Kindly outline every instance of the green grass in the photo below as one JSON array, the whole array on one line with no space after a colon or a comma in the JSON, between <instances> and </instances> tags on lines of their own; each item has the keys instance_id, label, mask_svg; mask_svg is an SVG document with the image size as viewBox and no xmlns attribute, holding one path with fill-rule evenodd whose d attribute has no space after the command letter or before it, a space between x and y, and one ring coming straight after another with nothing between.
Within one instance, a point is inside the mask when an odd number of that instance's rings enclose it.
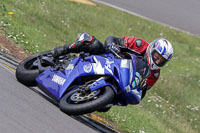
<instances>
[{"instance_id":1,"label":"green grass","mask_svg":"<svg viewBox=\"0 0 200 133\"><path fill-rule=\"evenodd\" d=\"M9 36L11 40L25 49L30 53L38 52L53 48L56 46L72 42L76 39L77 32L87 32L103 42L107 36L111 35L120 37L124 36L136 36L144 39L150 42L156 38L163 37L169 40L173 44L174 50L174 56L169 64L161 70L161 77L154 87L150 90L145 98L139 105L124 107L113 107L108 113L99 113L100 115L117 124L124 132L128 132L163 133L196 133L200 132L200 89L199 91L200 85L200 38L192 35L175 30L163 25L157 24L109 7L99 4L95 6L81 4L64 0L0 0L0 28L5 31L5 35ZM13 15L8 15L8 12L13 12Z\"/></svg>"}]
</instances>

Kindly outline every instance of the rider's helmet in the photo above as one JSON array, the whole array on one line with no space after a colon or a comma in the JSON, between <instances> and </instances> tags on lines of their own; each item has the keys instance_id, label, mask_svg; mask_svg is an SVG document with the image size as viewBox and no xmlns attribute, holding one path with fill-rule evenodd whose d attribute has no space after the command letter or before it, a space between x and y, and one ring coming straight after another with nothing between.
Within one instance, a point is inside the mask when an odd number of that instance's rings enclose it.
<instances>
[{"instance_id":1,"label":"rider's helmet","mask_svg":"<svg viewBox=\"0 0 200 133\"><path fill-rule=\"evenodd\" d=\"M159 68L162 67L172 58L173 54L173 48L171 44L168 40L161 38L159 38L155 40L151 43L150 44L147 49L146 55L147 57L147 62L151 70L161 69Z\"/></svg>"}]
</instances>

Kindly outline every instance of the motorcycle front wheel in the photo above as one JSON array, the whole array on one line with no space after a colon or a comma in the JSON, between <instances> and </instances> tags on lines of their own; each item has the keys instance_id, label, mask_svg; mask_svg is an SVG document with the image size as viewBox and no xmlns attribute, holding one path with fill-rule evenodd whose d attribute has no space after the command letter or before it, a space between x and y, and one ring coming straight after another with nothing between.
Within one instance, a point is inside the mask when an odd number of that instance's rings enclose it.
<instances>
[{"instance_id":1,"label":"motorcycle front wheel","mask_svg":"<svg viewBox=\"0 0 200 133\"><path fill-rule=\"evenodd\" d=\"M40 73L38 68L38 64L37 59L38 59L38 55L43 56L44 56L50 53L50 51L44 51L46 52L42 52L31 56L27 58L20 63L19 64L17 67L16 72L15 74L18 81L23 84L27 86L36 86L36 80L35 80ZM40 64L47 68L49 67L49 66L48 62L43 62L43 64Z\"/></svg>"},{"instance_id":2,"label":"motorcycle front wheel","mask_svg":"<svg viewBox=\"0 0 200 133\"><path fill-rule=\"evenodd\" d=\"M71 91L63 96L59 103L60 109L61 110L69 115L80 115L90 113L100 109L100 108L104 107L108 104L111 103L114 98L114 93L113 89L109 86L105 86L105 87L99 89L91 92L89 93L84 94L77 89Z\"/></svg>"}]
</instances>

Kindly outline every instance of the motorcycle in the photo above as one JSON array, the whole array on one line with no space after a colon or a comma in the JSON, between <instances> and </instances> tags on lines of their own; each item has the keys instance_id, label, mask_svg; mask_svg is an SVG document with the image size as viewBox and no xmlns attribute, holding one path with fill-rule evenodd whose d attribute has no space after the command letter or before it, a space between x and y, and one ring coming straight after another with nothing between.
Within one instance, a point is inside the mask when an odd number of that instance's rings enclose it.
<instances>
[{"instance_id":1,"label":"motorcycle","mask_svg":"<svg viewBox=\"0 0 200 133\"><path fill-rule=\"evenodd\" d=\"M74 55L68 54L61 56L58 58L53 58L51 51L47 51L41 53L30 56L19 64L16 70L16 77L18 81L27 86L36 86L44 92L50 97L58 102L60 110L70 115L79 115L89 113L100 110L105 111L109 110L111 107L111 105L120 105L125 106L129 104L137 104L141 99L142 90L136 84L135 76L138 74L136 70L138 59L134 54L126 53L124 54L123 58L119 55L114 52L107 53L100 55L91 55L87 53L81 52L78 57Z\"/></svg>"}]
</instances>

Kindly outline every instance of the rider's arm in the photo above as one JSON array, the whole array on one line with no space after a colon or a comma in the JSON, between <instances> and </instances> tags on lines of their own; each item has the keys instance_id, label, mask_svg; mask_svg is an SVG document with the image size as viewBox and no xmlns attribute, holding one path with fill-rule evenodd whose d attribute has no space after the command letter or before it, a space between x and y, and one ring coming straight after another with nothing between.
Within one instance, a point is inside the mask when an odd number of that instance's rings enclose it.
<instances>
[{"instance_id":1,"label":"rider's arm","mask_svg":"<svg viewBox=\"0 0 200 133\"><path fill-rule=\"evenodd\" d=\"M117 45L119 48L120 46L121 52L127 52L132 53L139 57L143 56L144 52L145 54L146 48L147 48L149 44L144 40L137 37L126 37L126 36L122 38L115 37L113 36L109 36L105 41L105 45L112 44Z\"/></svg>"},{"instance_id":2,"label":"rider's arm","mask_svg":"<svg viewBox=\"0 0 200 133\"><path fill-rule=\"evenodd\" d=\"M136 37L129 37L125 36L124 35L123 40L124 45L130 49L135 51L139 54L143 55L146 51L147 48L149 44L144 40L140 38Z\"/></svg>"},{"instance_id":3,"label":"rider's arm","mask_svg":"<svg viewBox=\"0 0 200 133\"><path fill-rule=\"evenodd\" d=\"M135 54L137 56L141 56L141 53L138 52L133 49L130 48L126 46L124 42L124 38L120 38L112 36L109 36L105 41L105 45L107 46L112 45L112 47L116 47L117 49L117 46L119 50L120 48L120 52L127 52ZM131 38L133 38L132 36Z\"/></svg>"},{"instance_id":4,"label":"rider's arm","mask_svg":"<svg viewBox=\"0 0 200 133\"><path fill-rule=\"evenodd\" d=\"M151 87L154 85L159 78L160 74L160 69L156 70L151 70L151 73L146 80L146 84Z\"/></svg>"}]
</instances>

